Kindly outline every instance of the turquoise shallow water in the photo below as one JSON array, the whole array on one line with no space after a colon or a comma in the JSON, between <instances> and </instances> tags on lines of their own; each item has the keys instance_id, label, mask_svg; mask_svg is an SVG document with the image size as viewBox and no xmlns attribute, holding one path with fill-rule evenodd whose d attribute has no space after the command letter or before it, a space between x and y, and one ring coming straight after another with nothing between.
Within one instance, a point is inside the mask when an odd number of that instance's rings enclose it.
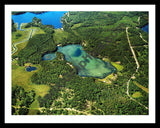
<instances>
[{"instance_id":1,"label":"turquoise shallow water","mask_svg":"<svg viewBox=\"0 0 160 128\"><path fill-rule=\"evenodd\" d=\"M56 58L56 53L48 53L50 54L45 54L42 59L43 60L52 60Z\"/></svg>"},{"instance_id":2,"label":"turquoise shallow water","mask_svg":"<svg viewBox=\"0 0 160 128\"><path fill-rule=\"evenodd\" d=\"M118 71L116 69L111 63L102 61L103 60L94 57L90 55L84 51L81 45L69 45L62 47L58 47L58 50L56 51L63 53L65 57L66 60L73 63L74 67L78 70L78 75L80 76L89 77L104 78L113 72L114 72ZM45 54L42 59L45 60L52 60L56 58L56 54L54 53L48 53L50 54Z\"/></svg>"}]
</instances>

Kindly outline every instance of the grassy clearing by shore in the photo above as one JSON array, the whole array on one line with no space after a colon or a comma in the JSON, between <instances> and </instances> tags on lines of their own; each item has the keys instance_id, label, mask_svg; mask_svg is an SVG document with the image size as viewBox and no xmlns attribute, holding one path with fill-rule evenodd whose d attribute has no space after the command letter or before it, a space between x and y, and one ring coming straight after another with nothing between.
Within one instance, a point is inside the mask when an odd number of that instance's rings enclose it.
<instances>
[{"instance_id":1,"label":"grassy clearing by shore","mask_svg":"<svg viewBox=\"0 0 160 128\"><path fill-rule=\"evenodd\" d=\"M103 79L99 79L97 80L103 82L107 84L111 84L111 81L113 77L113 73L109 75Z\"/></svg>"},{"instance_id":2,"label":"grassy clearing by shore","mask_svg":"<svg viewBox=\"0 0 160 128\"><path fill-rule=\"evenodd\" d=\"M117 67L115 68L119 71L122 71L123 70L123 66L119 64L118 64L115 62L111 62L111 64L115 67Z\"/></svg>"},{"instance_id":3,"label":"grassy clearing by shore","mask_svg":"<svg viewBox=\"0 0 160 128\"><path fill-rule=\"evenodd\" d=\"M107 84L111 84L112 82L113 81L117 79L117 74L112 73L112 74L109 75L103 79L99 79L97 80L103 82ZM101 60L108 62L110 62L117 70L119 75L119 71L122 71L123 70L123 66L119 64L121 63L119 62L111 62L108 58L104 58Z\"/></svg>"},{"instance_id":4,"label":"grassy clearing by shore","mask_svg":"<svg viewBox=\"0 0 160 128\"><path fill-rule=\"evenodd\" d=\"M119 64L121 63L119 62L113 62L108 59L108 58L104 58L101 60L108 62L109 62L115 67L117 67L115 68L119 71L122 71L123 70L123 66Z\"/></svg>"}]
</instances>

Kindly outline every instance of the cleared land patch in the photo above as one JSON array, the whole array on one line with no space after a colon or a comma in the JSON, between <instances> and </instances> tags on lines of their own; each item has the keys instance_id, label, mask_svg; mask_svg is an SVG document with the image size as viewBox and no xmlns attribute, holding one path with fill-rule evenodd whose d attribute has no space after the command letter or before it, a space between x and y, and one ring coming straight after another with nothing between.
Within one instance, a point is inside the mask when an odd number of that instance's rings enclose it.
<instances>
[{"instance_id":1,"label":"cleared land patch","mask_svg":"<svg viewBox=\"0 0 160 128\"><path fill-rule=\"evenodd\" d=\"M139 92L134 92L136 93L133 93L132 97L135 98L143 97L141 96L143 95Z\"/></svg>"},{"instance_id":2,"label":"cleared land patch","mask_svg":"<svg viewBox=\"0 0 160 128\"><path fill-rule=\"evenodd\" d=\"M144 87L135 81L132 82L139 87L144 91L147 93L149 93L149 89Z\"/></svg>"}]
</instances>

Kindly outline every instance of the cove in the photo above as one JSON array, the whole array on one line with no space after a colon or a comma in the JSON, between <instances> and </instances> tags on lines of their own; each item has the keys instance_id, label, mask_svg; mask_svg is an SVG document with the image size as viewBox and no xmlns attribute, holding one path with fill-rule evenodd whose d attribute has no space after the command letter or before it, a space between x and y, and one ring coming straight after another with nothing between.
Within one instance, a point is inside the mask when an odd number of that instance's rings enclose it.
<instances>
[{"instance_id":1,"label":"cove","mask_svg":"<svg viewBox=\"0 0 160 128\"><path fill-rule=\"evenodd\" d=\"M16 15L12 15L12 20L13 18L14 23L18 23L18 29L20 29L21 22L22 23L28 23L33 21L31 20L35 17L36 17L40 19L41 19L43 25L53 25L55 29L60 28L62 28L61 18L67 11L48 11L50 12L46 12L38 14L33 13L29 12L24 13L22 14Z\"/></svg>"},{"instance_id":2,"label":"cove","mask_svg":"<svg viewBox=\"0 0 160 128\"><path fill-rule=\"evenodd\" d=\"M111 63L103 61L100 59L94 57L90 55L84 51L82 46L80 45L69 45L62 47L58 47L57 51L63 53L65 57L65 60L69 61L67 62L72 62L74 67L77 69L78 73L79 76L86 77L94 77L103 79L104 78L110 74L117 71L117 70ZM56 58L56 53L48 53L50 54L45 54L42 58L42 60L52 60Z\"/></svg>"},{"instance_id":3,"label":"cove","mask_svg":"<svg viewBox=\"0 0 160 128\"><path fill-rule=\"evenodd\" d=\"M146 32L149 33L149 27L148 29L149 25L148 23L147 25L146 25L143 27L141 29Z\"/></svg>"}]
</instances>

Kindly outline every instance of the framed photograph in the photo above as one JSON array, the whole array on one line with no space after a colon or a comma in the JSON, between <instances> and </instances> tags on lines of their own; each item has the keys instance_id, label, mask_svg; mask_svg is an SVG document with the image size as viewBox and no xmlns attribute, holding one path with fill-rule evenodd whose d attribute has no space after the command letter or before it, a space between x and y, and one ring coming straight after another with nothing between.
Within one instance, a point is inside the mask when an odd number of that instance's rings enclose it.
<instances>
[{"instance_id":1,"label":"framed photograph","mask_svg":"<svg viewBox=\"0 0 160 128\"><path fill-rule=\"evenodd\" d=\"M5 122L8 123L155 123L155 5L5 5L5 83Z\"/></svg>"}]
</instances>

